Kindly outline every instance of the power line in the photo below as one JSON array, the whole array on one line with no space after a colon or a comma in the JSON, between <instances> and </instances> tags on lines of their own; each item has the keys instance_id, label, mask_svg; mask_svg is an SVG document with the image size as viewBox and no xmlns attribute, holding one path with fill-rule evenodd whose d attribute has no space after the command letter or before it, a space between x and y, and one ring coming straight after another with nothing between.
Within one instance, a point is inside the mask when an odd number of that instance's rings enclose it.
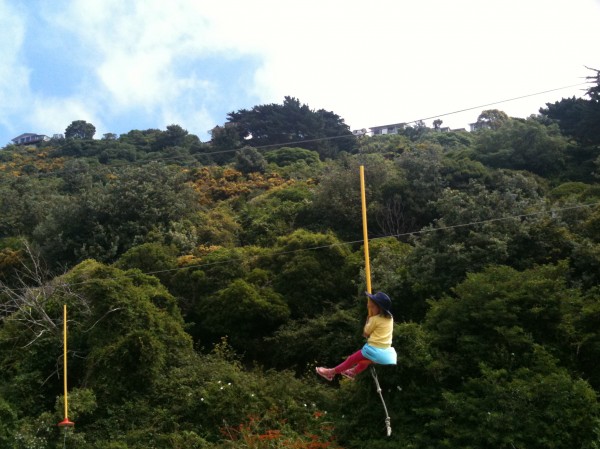
<instances>
[{"instance_id":1,"label":"power line","mask_svg":"<svg viewBox=\"0 0 600 449\"><path fill-rule=\"evenodd\" d=\"M583 82L577 84L556 88L534 93L524 95L507 99L485 104L454 111L420 119L407 122L402 122L405 124L414 123L446 116L460 113L472 110L491 106L504 103L521 99L531 97L565 89L585 85L590 83L588 82Z\"/></svg>"},{"instance_id":2,"label":"power line","mask_svg":"<svg viewBox=\"0 0 600 449\"><path fill-rule=\"evenodd\" d=\"M557 91L579 86L588 85L589 81L556 88L510 98L489 103L444 113L436 115L398 123L407 124L415 123L456 114L468 111L500 104ZM331 136L300 140L273 144L269 144L252 147L257 150L265 150L271 148L292 145L299 145L305 143L311 143L338 139L356 137L352 134L345 134L343 135ZM147 160L143 159L115 164L102 164L103 167L111 168L114 167L118 168L129 165L142 165L154 162L169 161L175 161L187 157L195 158L193 154L179 156L168 156L149 159ZM222 150L196 153L203 157L208 157L215 155L230 153L239 151L242 148L235 148ZM27 176L34 177L55 176L62 171L53 171L55 172L39 173ZM63 143L58 149L65 145ZM195 162L201 163L197 159Z\"/></svg>"},{"instance_id":3,"label":"power line","mask_svg":"<svg viewBox=\"0 0 600 449\"><path fill-rule=\"evenodd\" d=\"M549 214L553 215L560 212L598 206L600 206L600 202L595 202L540 211L523 214L518 214L475 221L439 227L428 227L420 230L396 234L392 234L369 238L369 242L390 238L397 238L414 236L467 227L517 219L524 219ZM362 240L345 241L327 245L322 245L286 251L274 252L265 257L276 257L310 251L335 248L335 247L352 245L364 243ZM159 274L175 272L182 270L196 269L232 263L240 258L231 258L223 260L201 264L191 265L162 270L143 272L140 274L152 276ZM118 280L119 278L109 278L94 279L73 283L60 284L65 287L69 287L79 285L83 285L101 280ZM255 259L266 256L251 256ZM24 290L27 288L17 288L13 290Z\"/></svg>"},{"instance_id":4,"label":"power line","mask_svg":"<svg viewBox=\"0 0 600 449\"><path fill-rule=\"evenodd\" d=\"M443 227L426 229L406 233L383 236L369 239L374 240L392 237L398 238L443 230L493 222L517 218L523 218L548 213L547 211L543 211L534 213L503 217ZM460 110L416 120L407 123L411 123L454 114L470 110L542 94L581 85L589 83L580 83L572 85L548 90L521 96ZM256 149L264 149L276 146L295 144L346 137L351 137L348 135L336 136L312 139L294 142L287 142L283 144L272 144L256 147ZM272 256L288 254L298 251L304 251L328 248L338 245L358 244L362 241L349 241L336 244L278 253L273 254ZM206 266L224 263L228 263L231 261L221 261L207 264L187 266L163 271L144 273L150 275L182 269L197 268L201 268ZM567 208L557 209L549 212L559 212L564 210L594 206L599 203L594 203ZM179 159L181 156L168 157L142 161L138 162L149 163L156 162L163 160ZM238 149L202 153L203 156L207 156L229 152L238 151ZM102 167L110 168L115 166L119 167L132 164L138 161L116 165L103 165ZM51 175L56 173L49 173L46 175Z\"/></svg>"}]
</instances>

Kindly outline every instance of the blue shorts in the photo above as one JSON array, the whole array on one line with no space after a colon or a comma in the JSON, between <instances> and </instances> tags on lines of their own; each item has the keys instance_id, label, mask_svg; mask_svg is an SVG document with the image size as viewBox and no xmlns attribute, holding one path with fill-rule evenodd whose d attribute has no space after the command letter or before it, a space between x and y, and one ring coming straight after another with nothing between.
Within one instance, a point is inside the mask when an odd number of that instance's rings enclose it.
<instances>
[{"instance_id":1,"label":"blue shorts","mask_svg":"<svg viewBox=\"0 0 600 449\"><path fill-rule=\"evenodd\" d=\"M375 363L383 365L396 365L397 361L397 354L394 348L390 347L385 349L373 347L367 343L363 347L361 351L362 355L366 358L370 360Z\"/></svg>"}]
</instances>

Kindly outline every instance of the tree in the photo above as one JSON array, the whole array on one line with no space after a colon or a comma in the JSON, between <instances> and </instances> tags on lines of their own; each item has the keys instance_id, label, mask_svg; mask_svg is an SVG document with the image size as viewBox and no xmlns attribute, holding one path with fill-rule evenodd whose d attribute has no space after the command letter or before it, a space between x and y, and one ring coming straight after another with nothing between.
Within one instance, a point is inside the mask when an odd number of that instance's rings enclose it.
<instances>
[{"instance_id":1,"label":"tree","mask_svg":"<svg viewBox=\"0 0 600 449\"><path fill-rule=\"evenodd\" d=\"M62 334L62 303L78 302L78 312L71 316L83 320L90 315L89 304L85 298L78 297L68 284L53 280L44 260L26 243L21 267L16 270L15 279L11 285L0 282L0 368L4 374L0 384L0 405L3 397L15 405L15 411L32 415L39 413L52 404L58 391L56 383L47 381L58 375L60 366L57 362ZM12 345L27 349L20 351L16 356Z\"/></svg>"},{"instance_id":2,"label":"tree","mask_svg":"<svg viewBox=\"0 0 600 449\"><path fill-rule=\"evenodd\" d=\"M453 291L455 297L445 296L434 304L426 316L425 327L434 333L431 342L437 350L443 364L446 380L460 384L461 377L474 376L480 373L481 363L498 370L508 366L514 369L521 367L533 368L535 362L535 354L541 351L551 353L565 365L572 366L573 348L570 343L575 336L572 320L582 305L581 293L566 286L567 264L563 264L538 266L521 272L505 266L494 266L475 274L469 274L464 281L456 286Z\"/></svg>"},{"instance_id":3,"label":"tree","mask_svg":"<svg viewBox=\"0 0 600 449\"><path fill-rule=\"evenodd\" d=\"M438 145L425 142L402 152L386 170L366 177L367 181L374 176L379 179L375 180L376 184L371 188L369 208L375 219L369 221L382 227L380 232L390 235L400 234L417 230L429 223L434 217L430 202L439 197L444 187L448 186L448 181L443 173L445 157L442 148Z\"/></svg>"},{"instance_id":4,"label":"tree","mask_svg":"<svg viewBox=\"0 0 600 449\"><path fill-rule=\"evenodd\" d=\"M244 174L255 173L264 173L266 169L267 163L263 155L259 151L254 148L249 146L246 146L235 152L235 168Z\"/></svg>"},{"instance_id":5,"label":"tree","mask_svg":"<svg viewBox=\"0 0 600 449\"><path fill-rule=\"evenodd\" d=\"M322 159L335 157L339 152L344 151L348 152L353 150L355 139L349 128L342 118L332 112L321 109L317 111L311 110L308 105L300 103L298 99L286 96L282 105L272 104L255 106L250 110L243 109L228 114L228 124L232 125L237 132L239 141L246 140L251 146L258 147L269 145L285 146L293 142L296 146L317 151Z\"/></svg>"},{"instance_id":6,"label":"tree","mask_svg":"<svg viewBox=\"0 0 600 449\"><path fill-rule=\"evenodd\" d=\"M444 401L439 410L440 414L429 423L434 438L445 441L451 447L485 447L506 448L525 447L534 449L584 447L591 447L595 427L593 423L599 408L594 400L595 393L583 379L573 379L565 370L549 365L549 372L540 372L536 369L524 368L514 370L482 368L482 375L477 378L469 378L458 391L448 391L443 394ZM543 358L537 363L544 364Z\"/></svg>"},{"instance_id":7,"label":"tree","mask_svg":"<svg viewBox=\"0 0 600 449\"><path fill-rule=\"evenodd\" d=\"M185 146L187 139L189 135L188 131L184 129L179 125L173 124L167 126L165 131L160 133L153 145L153 150L158 151L168 147L181 147Z\"/></svg>"},{"instance_id":8,"label":"tree","mask_svg":"<svg viewBox=\"0 0 600 449\"><path fill-rule=\"evenodd\" d=\"M452 295L432 303L423 325L429 350L429 357L414 394L421 394L420 405L407 412L406 422L418 422L418 428L405 430L418 442L417 447L427 447L431 441L445 441L449 447L519 447L544 448L550 445L557 448L584 447L590 447L594 437L594 422L598 415L595 393L572 364L575 354L573 320L580 316L582 304L579 292L566 286L566 264L555 266L543 266L521 272L505 267L491 267L477 274L473 274L455 288ZM430 396L430 403L425 400L431 385L427 382L433 382L439 390L439 395Z\"/></svg>"},{"instance_id":9,"label":"tree","mask_svg":"<svg viewBox=\"0 0 600 449\"><path fill-rule=\"evenodd\" d=\"M522 174L506 174L497 178L495 187L474 183L467 189L460 190L447 188L440 192L440 197L429 205L429 212L436 218L431 225L426 227L423 233L414 237L414 250L410 253L408 263L408 273L412 284L412 288L423 293L425 297L438 295L460 282L468 272L476 272L491 264L507 264L511 261L522 263L532 263L531 257L539 257L535 262L547 257L558 257L551 252L556 250L551 244L547 245L539 244L539 239L545 235L541 232L537 239L533 239L534 233L527 233L544 217L534 216L526 220L519 219L517 214L525 214L532 208L540 209L542 206L538 191L540 187L533 176L527 177ZM525 247L521 248L519 244L532 244L540 249L545 246L549 251L529 254ZM473 226L459 226L466 223L481 223ZM528 257L521 259L513 257L517 254ZM557 252L565 257L569 254Z\"/></svg>"},{"instance_id":10,"label":"tree","mask_svg":"<svg viewBox=\"0 0 600 449\"><path fill-rule=\"evenodd\" d=\"M546 107L539 110L543 118L553 123L557 123L562 133L576 142L568 152L568 170L566 174L570 180L578 180L586 182L592 182L596 180L594 176L600 166L600 154L599 150L600 142L600 71L592 69L596 74L587 77L590 82L594 84L587 91L588 99L575 97L563 99L552 104L547 102Z\"/></svg>"},{"instance_id":11,"label":"tree","mask_svg":"<svg viewBox=\"0 0 600 449\"><path fill-rule=\"evenodd\" d=\"M125 134L121 134L119 138L120 142L134 145L137 150L144 153L153 151L152 150L155 146L158 139L159 139L163 132L158 129L149 129L145 130L132 130Z\"/></svg>"},{"instance_id":12,"label":"tree","mask_svg":"<svg viewBox=\"0 0 600 449\"><path fill-rule=\"evenodd\" d=\"M274 274L273 284L274 290L283 295L290 308L292 318L317 316L337 304L344 304L351 298L353 292L352 279L348 262L349 250L332 234L313 233L303 230L298 230L287 236L278 238L275 248L275 253L268 267ZM317 252L310 249L318 248Z\"/></svg>"},{"instance_id":13,"label":"tree","mask_svg":"<svg viewBox=\"0 0 600 449\"><path fill-rule=\"evenodd\" d=\"M549 178L555 176L561 172L564 167L567 153L568 141L560 133L556 125L545 125L534 119L522 120L511 119L513 120L503 121L501 125L493 125L490 130L485 130L477 134L474 151L472 157L486 165L496 168L508 168L518 170L527 170L533 173Z\"/></svg>"},{"instance_id":14,"label":"tree","mask_svg":"<svg viewBox=\"0 0 600 449\"><path fill-rule=\"evenodd\" d=\"M319 165L319 156L317 152L300 148L283 147L278 149L266 152L264 156L267 162L276 164L282 167L287 166L300 161L304 161L308 165Z\"/></svg>"},{"instance_id":15,"label":"tree","mask_svg":"<svg viewBox=\"0 0 600 449\"><path fill-rule=\"evenodd\" d=\"M52 276L45 263L38 253L27 242L22 241L23 253L20 257L20 266L14 268L14 279L12 283L5 283L0 281L0 323L5 324L4 320L12 316L24 329L21 337L27 346L33 345L38 339L48 335L56 334L59 330L57 322L49 311L51 301L58 291L68 296L68 286L62 286L50 282Z\"/></svg>"},{"instance_id":16,"label":"tree","mask_svg":"<svg viewBox=\"0 0 600 449\"><path fill-rule=\"evenodd\" d=\"M311 319L290 321L284 324L272 335L265 339L265 344L271 348L270 364L280 369L288 369L293 368L298 373L303 373L307 366L311 366L316 360L325 365L330 364L335 365L339 363L341 357L354 351L361 342L360 323L364 321L364 315L358 317L354 310L335 309L330 313L326 313Z\"/></svg>"},{"instance_id":17,"label":"tree","mask_svg":"<svg viewBox=\"0 0 600 449\"><path fill-rule=\"evenodd\" d=\"M0 183L0 221L0 237L19 236L30 236L37 225L44 220L50 210L62 203L62 195L57 193L61 180L49 177L38 177L20 176L11 178Z\"/></svg>"},{"instance_id":18,"label":"tree","mask_svg":"<svg viewBox=\"0 0 600 449\"><path fill-rule=\"evenodd\" d=\"M202 300L200 307L201 326L213 337L213 342L227 336L229 341L235 349L255 360L261 355L263 345L262 337L270 334L289 318L290 311L282 296L268 287L264 288L253 285L242 279L236 279L225 288Z\"/></svg>"},{"instance_id":19,"label":"tree","mask_svg":"<svg viewBox=\"0 0 600 449\"><path fill-rule=\"evenodd\" d=\"M44 256L58 266L73 264L90 257L106 262L111 262L131 247L145 242L151 231L166 232L172 223L194 215L198 209L197 198L191 187L187 184L185 174L159 164L152 164L142 167L124 166L107 183L97 183L79 194L64 197L46 211L46 217L33 231L35 241L39 242Z\"/></svg>"},{"instance_id":20,"label":"tree","mask_svg":"<svg viewBox=\"0 0 600 449\"><path fill-rule=\"evenodd\" d=\"M312 220L309 228L318 230L334 229L343 238L354 239L360 231L361 216L359 175L360 165L364 165L365 171L366 192L370 203L379 199L383 186L396 180L398 175L394 171L393 163L385 159L380 154L366 154L356 158L345 155L328 165L328 170L321 173L312 204L308 213Z\"/></svg>"},{"instance_id":21,"label":"tree","mask_svg":"<svg viewBox=\"0 0 600 449\"><path fill-rule=\"evenodd\" d=\"M562 132L567 135L575 139L582 145L600 145L600 70L590 69L596 72L595 75L586 77L590 83L596 84L587 89L586 95L590 98L588 99L574 97L561 100L553 104L547 103L545 108L540 109L540 114L557 122Z\"/></svg>"},{"instance_id":22,"label":"tree","mask_svg":"<svg viewBox=\"0 0 600 449\"><path fill-rule=\"evenodd\" d=\"M240 227L239 233L240 239L244 244L260 244L264 246L273 244L278 237L292 233L297 227L308 223L308 208L313 195L308 185L298 183L285 188L269 191L255 197L240 208L238 219Z\"/></svg>"},{"instance_id":23,"label":"tree","mask_svg":"<svg viewBox=\"0 0 600 449\"><path fill-rule=\"evenodd\" d=\"M65 139L93 139L96 129L92 124L87 122L83 120L73 121L65 130Z\"/></svg>"},{"instance_id":24,"label":"tree","mask_svg":"<svg viewBox=\"0 0 600 449\"><path fill-rule=\"evenodd\" d=\"M115 264L116 267L124 270L136 268L144 272L158 277L164 285L168 286L169 280L174 273L176 266L175 248L162 245L158 243L146 243L131 248L123 254Z\"/></svg>"},{"instance_id":25,"label":"tree","mask_svg":"<svg viewBox=\"0 0 600 449\"><path fill-rule=\"evenodd\" d=\"M211 137L210 146L206 148L204 152L209 152L206 156L207 160L219 164L224 164L231 161L234 157L236 150L240 148L243 140L240 136L240 132L233 123L226 123L222 126L217 126L210 131ZM202 150L199 154L203 154Z\"/></svg>"},{"instance_id":26,"label":"tree","mask_svg":"<svg viewBox=\"0 0 600 449\"><path fill-rule=\"evenodd\" d=\"M395 320L399 322L412 320L421 321L426 308L422 301L415 302L410 290L410 285L407 281L408 275L409 254L414 249L411 245L404 243L393 237L373 240L370 246L372 284L377 286L377 290L385 291L391 297L394 304L399 304L393 310ZM359 267L364 263L361 257Z\"/></svg>"},{"instance_id":27,"label":"tree","mask_svg":"<svg viewBox=\"0 0 600 449\"><path fill-rule=\"evenodd\" d=\"M4 447L10 447L10 442L15 430L17 419L17 415L10 405L10 404L5 401L0 396L0 443Z\"/></svg>"},{"instance_id":28,"label":"tree","mask_svg":"<svg viewBox=\"0 0 600 449\"><path fill-rule=\"evenodd\" d=\"M410 148L412 144L410 140L406 135L400 134L383 134L385 135L365 136L358 140L358 146L357 150L359 154L365 154L378 153L387 158L391 159L402 153Z\"/></svg>"},{"instance_id":29,"label":"tree","mask_svg":"<svg viewBox=\"0 0 600 449\"><path fill-rule=\"evenodd\" d=\"M478 117L476 123L480 128L485 129L489 128L495 130L501 127L504 123L508 121L509 119L508 115L504 112L496 109L490 110L484 110Z\"/></svg>"}]
</instances>

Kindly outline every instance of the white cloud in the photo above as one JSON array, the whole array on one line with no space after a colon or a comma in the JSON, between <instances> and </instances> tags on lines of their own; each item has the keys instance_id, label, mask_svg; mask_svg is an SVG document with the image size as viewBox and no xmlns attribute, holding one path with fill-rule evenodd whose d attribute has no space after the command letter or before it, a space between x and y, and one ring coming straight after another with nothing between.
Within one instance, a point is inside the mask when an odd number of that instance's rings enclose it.
<instances>
[{"instance_id":1,"label":"white cloud","mask_svg":"<svg viewBox=\"0 0 600 449\"><path fill-rule=\"evenodd\" d=\"M79 98L67 98L63 99L57 98L51 99L45 98L36 100L29 105L30 109L31 123L35 124L36 133L37 132L51 136L54 134L63 134L67 126L75 120L84 120L94 125L97 131L96 137L101 136L105 127L101 119L86 102L82 102Z\"/></svg>"},{"instance_id":2,"label":"white cloud","mask_svg":"<svg viewBox=\"0 0 600 449\"><path fill-rule=\"evenodd\" d=\"M24 21L16 9L12 8L7 1L0 1L0 36L0 123L14 133L18 131L10 119L12 115L21 113L26 109L29 98L29 90L28 85L29 71L19 59L19 53L23 43L25 28ZM5 144L0 141L0 145Z\"/></svg>"},{"instance_id":3,"label":"white cloud","mask_svg":"<svg viewBox=\"0 0 600 449\"><path fill-rule=\"evenodd\" d=\"M203 59L217 56L221 60L233 59L244 54L246 47L243 43L240 50L239 40L232 41L228 36L236 36L236 30L220 26L220 18L232 12L224 8L204 7L201 2L177 1L168 2L160 1L131 2L92 0L68 2L68 8L59 13L49 9L45 13L52 16L51 21L74 35L80 46L85 49L87 69L94 72L97 84L93 89L86 87L88 97L91 91L94 101L89 107L110 109L111 113L124 114L128 111L139 111L163 120L167 117L178 117L179 123L184 123L199 120L202 132L215 126L217 117L212 117L212 125L208 124L210 112L205 105L219 101L219 95L214 80L202 74L211 70L205 70ZM104 111L98 110L98 115L104 115Z\"/></svg>"},{"instance_id":4,"label":"white cloud","mask_svg":"<svg viewBox=\"0 0 600 449\"><path fill-rule=\"evenodd\" d=\"M533 1L478 2L470 1L430 1L417 2L377 1L360 8L337 2L321 2L322 6L316 8L316 2L303 2L303 8L288 8L288 20L275 14L273 21L285 24L286 32L277 35L270 46L265 65L257 75L259 92L269 92L272 99L280 101L283 95L293 95L312 106L332 109L354 127L407 121L576 83L585 71L584 64L597 64L598 58L593 42L600 41L600 28L595 25L599 17L589 12L594 9L589 0L581 3ZM515 115L527 116L549 101L580 92L574 88L570 91L497 105ZM566 24L577 24L573 29L565 30ZM479 111L473 111L471 121L477 117ZM444 119L449 122L456 121L454 116Z\"/></svg>"},{"instance_id":5,"label":"white cloud","mask_svg":"<svg viewBox=\"0 0 600 449\"><path fill-rule=\"evenodd\" d=\"M224 122L223 107L230 111L268 102L281 102L285 95L295 96L314 109L325 108L342 116L354 128L412 120L575 83L588 74L584 66L600 67L595 44L600 41L599 2L592 0L549 2L543 0L483 2L471 0L425 0L410 3L394 0L375 0L368 4L338 0L305 0L301 2L258 0L247 1L153 0L126 2L119 0L73 0L41 5L40 13L59 33L68 34L73 44L67 49L81 65L81 84L62 101L47 93L36 93L35 102L28 85L28 69L18 60L23 36L23 16L0 0L0 24L10 31L10 39L0 40L0 50L3 60L0 71L0 111L22 115L17 95L36 105L36 112L23 120L32 125L60 121L60 130L73 120L88 117L97 125L135 113L156 121L152 128L177 123L198 134ZM511 115L524 116L537 111L546 102L582 93L574 89L496 106ZM479 111L442 118L448 126L462 126L475 119ZM223 74L209 65L220 64L236 73ZM124 122L122 133L136 125Z\"/></svg>"}]
</instances>

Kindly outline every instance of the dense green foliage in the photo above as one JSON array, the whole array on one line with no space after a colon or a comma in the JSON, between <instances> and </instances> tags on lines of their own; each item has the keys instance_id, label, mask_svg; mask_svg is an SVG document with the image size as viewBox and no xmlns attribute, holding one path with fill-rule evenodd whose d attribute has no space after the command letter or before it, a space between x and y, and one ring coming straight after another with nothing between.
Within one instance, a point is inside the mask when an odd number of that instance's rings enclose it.
<instances>
[{"instance_id":1,"label":"dense green foliage","mask_svg":"<svg viewBox=\"0 0 600 449\"><path fill-rule=\"evenodd\" d=\"M307 104L301 104L298 99L286 96L282 105L275 104L261 105L256 106L250 110L242 110L228 114L228 125L236 130L238 137L238 142L243 140L255 147L272 146L284 146L290 143L297 144L302 141L306 141L301 147L317 151L322 158L334 157L341 151L352 151L354 139L352 134L342 118L332 112L324 110L312 111Z\"/></svg>"},{"instance_id":2,"label":"dense green foliage","mask_svg":"<svg viewBox=\"0 0 600 449\"><path fill-rule=\"evenodd\" d=\"M177 125L93 139L93 125L77 120L68 127L67 136L35 147L8 146L0 151L0 412L0 447L13 449L88 448L96 449L189 448L500 448L600 448L600 217L598 85L589 89L588 99L562 100L526 120L510 118L500 110L483 111L478 132L442 131L440 119L431 130L421 122L394 135L353 137L340 117L329 111L314 111L294 99L230 113L227 123L212 130L212 141L204 143ZM365 280L359 166L365 167L373 289L389 292L394 305L397 366L376 367L392 421L393 436L385 437L383 411L369 374L327 385L314 374L314 365L335 365L362 344L361 327L365 317ZM69 309L69 418L77 424L64 432L55 425L63 419L62 304Z\"/></svg>"}]
</instances>

